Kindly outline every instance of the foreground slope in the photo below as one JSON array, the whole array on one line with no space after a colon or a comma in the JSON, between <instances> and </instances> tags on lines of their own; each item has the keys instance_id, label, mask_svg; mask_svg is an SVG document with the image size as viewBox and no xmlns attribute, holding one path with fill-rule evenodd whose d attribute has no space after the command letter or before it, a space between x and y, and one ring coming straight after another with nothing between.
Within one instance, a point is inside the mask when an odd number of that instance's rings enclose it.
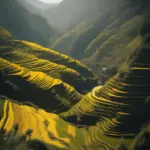
<instances>
[{"instance_id":1,"label":"foreground slope","mask_svg":"<svg viewBox=\"0 0 150 150\"><path fill-rule=\"evenodd\" d=\"M50 144L54 149L63 150L61 149L68 150L85 150L83 149L92 150L100 149L109 150L114 150L118 143L119 145L119 141L120 140L107 137L103 137L97 129L95 131L95 127L83 128L79 128L64 121L57 115L51 113L47 113L47 112L41 109L37 109L24 105L13 102L6 98L1 97L0 104L0 108L2 113L0 115L0 129L6 130L5 131L6 135L12 131L13 127L17 125L18 127L16 134L16 136L23 135L25 134L28 129L33 130L32 134L31 134L29 139L31 140L34 139L39 140L47 144ZM126 143L130 144L132 140L128 139L129 140L122 140ZM96 135L99 132L99 136L97 138ZM115 143L114 144L109 144L109 142Z\"/></svg>"},{"instance_id":2,"label":"foreground slope","mask_svg":"<svg viewBox=\"0 0 150 150\"><path fill-rule=\"evenodd\" d=\"M6 133L9 133L14 125L18 124L19 128L16 134L23 134L29 129L33 129L33 134L29 137L32 139L37 139L44 142L49 143L57 149L72 150L85 150L83 149L92 150L113 150L117 149L118 145L123 144L127 145L128 148L133 141L136 135L140 130L143 124L145 124L149 119L150 114L149 110L150 106L149 99L150 81L149 77L150 73L150 69L149 67L150 61L149 57L150 53L149 48L150 36L147 31L146 24L141 31L142 39L142 43L133 54L129 57L120 70L116 76L115 76L102 87L98 87L94 88L91 92L86 95L66 113L61 113L61 116L56 115L35 107L26 106L25 104L18 103L2 96L0 102L0 128L6 130ZM45 83L43 82L42 86L47 87ZM60 118L62 117L69 122L67 122ZM6 64L4 59L2 64ZM73 123L77 125L73 125Z\"/></svg>"},{"instance_id":3,"label":"foreground slope","mask_svg":"<svg viewBox=\"0 0 150 150\"><path fill-rule=\"evenodd\" d=\"M10 132L14 125L16 124L20 127L18 127L17 135L19 135L23 134L29 129L33 129L33 132L30 138L33 139L38 139L46 143L47 143L57 147L55 148L66 149L77 149L75 148L81 149L81 147L76 141L75 137L77 132L81 132L80 129L77 131L76 130L74 126L70 125L64 121L60 119L60 117L54 114L48 113L45 111L41 109L36 110L34 108L23 105L16 104L7 100L3 100L3 102L1 98L1 109L3 106L3 114L1 115L0 126L1 129L5 129L6 133ZM79 138L83 138L83 136Z\"/></svg>"}]
</instances>

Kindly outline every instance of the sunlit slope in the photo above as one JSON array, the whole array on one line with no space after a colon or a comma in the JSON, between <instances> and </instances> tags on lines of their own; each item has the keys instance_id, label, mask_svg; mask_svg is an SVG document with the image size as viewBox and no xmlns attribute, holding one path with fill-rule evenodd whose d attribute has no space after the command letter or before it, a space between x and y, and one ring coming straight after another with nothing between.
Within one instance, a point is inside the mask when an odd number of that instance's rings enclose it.
<instances>
[{"instance_id":1,"label":"sunlit slope","mask_svg":"<svg viewBox=\"0 0 150 150\"><path fill-rule=\"evenodd\" d=\"M142 125L149 119L150 114L149 107L150 109L149 103L147 99L150 95L149 90L150 92L150 77L149 79L150 71L150 58L149 60L150 53L150 49L149 45L150 37L146 35L143 39L142 43L137 49L128 59L124 64L120 70L117 75L116 75L111 79L102 87L98 87L88 94L83 97L82 100L72 107L67 113L63 113L62 116L67 120L71 122L81 124L87 125L91 125L97 124L98 129L106 135L114 137L120 137L122 136L126 138L134 136L138 132L139 132Z\"/></svg>"},{"instance_id":2,"label":"sunlit slope","mask_svg":"<svg viewBox=\"0 0 150 150\"><path fill-rule=\"evenodd\" d=\"M81 99L81 95L71 86L70 85L65 83L58 79L54 79L53 77L47 75L47 74L40 72L32 71L26 68L20 66L16 64L10 62L4 59L0 58L0 67L2 82L2 93L10 98L15 99L19 101L28 101L33 103L37 105L38 106L50 111L54 111L61 112L68 109L77 102Z\"/></svg>"},{"instance_id":3,"label":"sunlit slope","mask_svg":"<svg viewBox=\"0 0 150 150\"><path fill-rule=\"evenodd\" d=\"M18 125L18 129L16 133L16 135L20 135L25 134L28 129L32 129L33 131L30 137L30 139L37 139L49 144L55 147L59 150L63 149L66 150L86 150L84 149L91 150L115 150L118 144L124 143L129 145L132 141L132 139L123 139L121 140L117 138L109 137L103 135L101 131L98 127L94 126L89 127L79 128L64 121L57 115L51 113L47 113L47 112L41 109L37 109L27 106L20 104L19 104L12 102L5 98L1 98L0 108L3 112L3 114L0 114L0 129L4 129L7 133L11 132L12 128L17 124Z\"/></svg>"},{"instance_id":4,"label":"sunlit slope","mask_svg":"<svg viewBox=\"0 0 150 150\"><path fill-rule=\"evenodd\" d=\"M54 63L44 59L40 59L37 57L33 55L17 50L13 50L13 51L1 53L0 56L5 59L10 61L15 64L17 64L23 67L25 67L31 70L32 71L39 71L45 73L50 76L56 79L60 79L65 82L71 85L80 92L83 92L92 88L95 85L89 84L88 86L88 82L86 78L81 75L81 74L74 70L66 67L66 66L59 64Z\"/></svg>"},{"instance_id":5,"label":"sunlit slope","mask_svg":"<svg viewBox=\"0 0 150 150\"><path fill-rule=\"evenodd\" d=\"M85 140L80 129L77 129L73 126L60 119L60 117L54 114L48 113L45 111L41 109L37 109L23 105L18 105L20 104L13 103L7 100L3 100L3 115L1 115L0 123L0 127L2 130L2 128L6 130L6 133L9 133L12 129L15 124L19 125L18 132L17 130L17 135L21 135L25 133L28 129L32 129L33 131L32 135L31 135L30 139L38 139L46 143L47 143L57 147L55 148L66 149L76 149L76 148L80 150L81 148L80 144L81 144L80 140L76 136L77 132L80 132L82 141L84 141Z\"/></svg>"},{"instance_id":6,"label":"sunlit slope","mask_svg":"<svg viewBox=\"0 0 150 150\"><path fill-rule=\"evenodd\" d=\"M97 81L96 77L92 71L88 68L80 63L80 62L73 59L65 55L63 55L59 53L31 42L23 41L17 41L11 38L8 38L5 33L8 31L4 30L6 29L0 28L0 57L7 60L11 62L27 68L34 71L40 71L46 73L46 74L51 76L56 79L60 79L65 82L69 84L79 91L80 92L85 92L92 89L93 87L97 85Z\"/></svg>"},{"instance_id":7,"label":"sunlit slope","mask_svg":"<svg viewBox=\"0 0 150 150\"><path fill-rule=\"evenodd\" d=\"M48 48L43 47L37 44L25 41L20 41L20 43L23 49L23 52L28 52L26 53L32 54L39 57L39 58L46 59L50 61L55 63L64 65L69 68L73 69L77 71L83 75L87 77L91 77L91 78L95 77L93 72L87 67L82 64L78 61L69 57L69 56L61 54L55 51Z\"/></svg>"}]
</instances>

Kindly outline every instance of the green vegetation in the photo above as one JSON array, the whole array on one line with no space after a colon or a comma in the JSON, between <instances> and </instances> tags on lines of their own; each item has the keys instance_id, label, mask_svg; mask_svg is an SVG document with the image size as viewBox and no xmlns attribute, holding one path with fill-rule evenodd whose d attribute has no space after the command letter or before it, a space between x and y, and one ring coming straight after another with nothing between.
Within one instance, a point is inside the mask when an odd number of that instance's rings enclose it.
<instances>
[{"instance_id":1,"label":"green vegetation","mask_svg":"<svg viewBox=\"0 0 150 150\"><path fill-rule=\"evenodd\" d=\"M103 67L115 67L120 68L127 57L129 55L136 50L136 48L140 45L141 41L139 37L145 31L146 27L148 31L149 25L142 26L145 30L140 28L143 23L146 15L149 16L149 5L148 1L143 1L139 0L137 1L120 1L120 3L107 11L101 15L100 13L98 17L94 17L97 19L90 22L80 33L76 35L72 34L75 29L72 30L60 38L62 42L54 42L55 47L56 51L60 46L62 51L74 58L81 60L81 62L88 66L99 76ZM68 45L66 47L61 45ZM141 31L139 35L139 30ZM69 46L69 51L67 50ZM65 37L65 39L62 38ZM148 18L147 21L148 23ZM70 37L71 34L71 39ZM58 41L60 40L55 40Z\"/></svg>"}]
</instances>

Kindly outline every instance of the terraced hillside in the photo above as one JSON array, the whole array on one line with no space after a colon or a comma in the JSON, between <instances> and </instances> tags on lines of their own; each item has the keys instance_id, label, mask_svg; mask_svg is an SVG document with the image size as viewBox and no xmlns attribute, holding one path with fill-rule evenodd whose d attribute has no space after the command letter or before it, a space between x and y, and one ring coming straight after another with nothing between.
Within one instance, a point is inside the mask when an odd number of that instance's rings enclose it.
<instances>
[{"instance_id":1,"label":"terraced hillside","mask_svg":"<svg viewBox=\"0 0 150 150\"><path fill-rule=\"evenodd\" d=\"M107 48L117 52L116 56L120 53L118 49L127 46L127 51L133 51L116 75L109 80L104 86L97 86L97 78L91 70L77 61L69 57L34 43L23 41L13 39L9 32L0 27L0 135L2 131L5 138L13 133L16 137L23 137L24 142L32 140L40 141L51 146L50 149L57 150L117 150L124 146L132 150L136 150L136 146L142 146L138 144L138 137L134 140L144 124L149 121L150 117L150 77L150 26L150 22L145 16L143 9L138 13L133 9L134 14L132 19L127 19L128 21L124 24L117 22L121 27L110 39L106 35L106 45L104 47L103 56L107 55ZM137 35L136 33L137 27L145 19L145 23ZM149 143L149 134L146 133L144 139L139 141ZM91 58L97 57L102 59L100 53L95 51L97 55ZM89 54L94 50L91 44L91 49L87 50ZM102 19L107 20L110 12L106 16ZM121 20L126 16L120 14ZM136 7L139 10L140 5ZM15 132L12 131L16 128Z\"/></svg>"},{"instance_id":2,"label":"terraced hillside","mask_svg":"<svg viewBox=\"0 0 150 150\"><path fill-rule=\"evenodd\" d=\"M116 150L118 146L124 144L128 147L131 145L135 137L143 125L149 120L150 112L149 110L150 106L149 99L150 81L149 77L150 71L149 65L150 63L149 54L150 56L149 46L150 38L148 24L145 24L140 32L142 42L135 52L128 58L118 73L103 86L96 87L89 93L81 98L82 97L73 90L72 98L68 96L65 100L53 105L53 107L58 108L60 113L63 110L68 109L72 106L70 110L58 115L46 112L46 111L33 105L27 106L27 104L20 103L1 96L0 101L0 129L5 130L8 134L16 124L18 127L16 135L24 135L28 129L33 130L33 131L28 140L31 139L37 139L53 146L53 149L76 150ZM25 96L30 101L36 104L36 99L34 100L35 97L42 101L49 100L45 97L45 94L38 95L38 89L43 91L46 90L50 94L49 86L52 89L57 87L57 85L67 87L60 90L68 89L68 85L58 79L54 79L44 73L32 71L26 68L13 63L1 57L0 62L1 69L3 72L4 78L7 78L10 83L21 84L16 87L24 88L21 93L23 99ZM8 96L11 92L4 90L4 95ZM73 100L77 100L78 96L81 99L76 105ZM67 92L63 91L64 96L72 92ZM53 95L47 95L52 99L53 99ZM56 94L60 94L59 88ZM22 95L24 91L26 91L26 95ZM47 101L42 103L48 104L48 101ZM31 89L28 97L26 96ZM61 105L61 108L56 106ZM24 84L24 87L20 86ZM16 95L19 95L19 91ZM54 103L50 103L51 106ZM51 111L53 111L51 107Z\"/></svg>"},{"instance_id":3,"label":"terraced hillside","mask_svg":"<svg viewBox=\"0 0 150 150\"><path fill-rule=\"evenodd\" d=\"M136 1L132 0L130 1L126 1L122 0L118 5L116 5L108 11L103 13L104 14L99 14L99 17L95 17L97 19L85 26L83 30L76 34L72 34L76 31L76 27L69 32L63 36L58 39L53 45L56 50L63 49L66 53L74 58L81 60L85 64L92 68L95 73L99 76L103 66L104 67L114 67L120 68L123 63L126 59L128 55L136 49L139 45L141 41L138 35L139 30L145 18L145 16L149 11L149 2L140 0ZM80 28L80 23L79 26Z\"/></svg>"},{"instance_id":4,"label":"terraced hillside","mask_svg":"<svg viewBox=\"0 0 150 150\"><path fill-rule=\"evenodd\" d=\"M67 112L61 114L64 118L66 120L74 123L78 123L80 125L96 125L97 129L97 134L94 135L99 137L100 132L106 136L113 137L117 138L118 137L130 138L134 136L139 132L142 125L149 120L150 113L149 108L150 108L150 104L148 100L149 99L150 81L149 76L150 70L149 65L150 61L149 56L150 55L149 50L150 35L144 32L144 36L141 45L137 49L128 59L121 68L119 72L102 87L96 87L93 91L86 95L75 105Z\"/></svg>"},{"instance_id":5,"label":"terraced hillside","mask_svg":"<svg viewBox=\"0 0 150 150\"><path fill-rule=\"evenodd\" d=\"M92 71L78 61L75 60L67 56L60 54L49 49L36 44L24 41L17 41L12 38L8 31L1 27L0 30L0 71L1 79L1 89L0 94L6 95L10 98L20 101L28 101L33 103L40 107L41 107L49 111L53 111L60 112L67 110L81 99L82 95L79 93L85 93L96 85L97 85L97 81L96 77ZM41 99L46 101L44 103Z\"/></svg>"},{"instance_id":6,"label":"terraced hillside","mask_svg":"<svg viewBox=\"0 0 150 150\"><path fill-rule=\"evenodd\" d=\"M47 48L45 48L39 45L25 41L16 41L11 38L4 38L3 33L1 33L1 45L0 49L1 53L0 56L5 59L26 68L31 69L34 71L40 71L45 73L55 78L59 78L65 82L70 84L75 87L75 88L81 92L83 92L87 90L89 90L97 84L97 80L96 77L92 71L88 68L80 63L80 62L73 59L65 55L63 55ZM1 29L1 32L5 32L4 29Z\"/></svg>"},{"instance_id":7,"label":"terraced hillside","mask_svg":"<svg viewBox=\"0 0 150 150\"><path fill-rule=\"evenodd\" d=\"M28 101L33 103L47 110L52 111L62 111L68 109L74 104L78 102L81 98L81 96L74 88L58 79L55 79L41 72L30 71L29 69L21 67L20 66L7 61L1 58L0 59L0 69L3 73L2 77L3 83L2 82L3 89L1 93L4 95L6 95L11 98L15 99L19 101Z\"/></svg>"},{"instance_id":8,"label":"terraced hillside","mask_svg":"<svg viewBox=\"0 0 150 150\"><path fill-rule=\"evenodd\" d=\"M17 129L16 136L20 136L26 134L27 129L28 130L32 130L32 133L28 139L32 140L33 139L39 140L47 144L50 144L53 148L54 149L63 150L61 149L68 150L83 150L85 149L90 150L102 149L116 150L109 143L105 143L109 141L114 142L115 146L117 146L117 144L118 138L116 141L112 138L107 137L97 137L96 139L95 135L100 131L95 127L83 128L79 128L64 121L57 115L51 113L47 113L47 112L41 109L37 109L27 106L18 104L13 102L8 99L5 98L1 98L0 102L0 107L2 111L0 115L1 120L0 121L0 128L6 131L4 132L10 135L10 131L11 133L13 127L17 125ZM131 139L127 140L126 139L126 143L131 143Z\"/></svg>"},{"instance_id":9,"label":"terraced hillside","mask_svg":"<svg viewBox=\"0 0 150 150\"><path fill-rule=\"evenodd\" d=\"M33 139L38 139L46 143L48 143L54 146L56 146L56 148L65 149L65 148L69 149L70 148L74 149L78 148L81 149L81 147L76 141L75 137L77 132L81 132L80 129L77 131L76 130L74 126L70 125L64 121L60 119L60 117L54 114L48 113L41 109L37 110L31 107L26 106L13 103L7 100L3 100L3 106L1 106L1 108L3 107L3 115L1 115L0 128L1 128L5 129L7 133L11 131L11 130L15 124L19 125L18 129L17 134L24 134L26 130L31 129L33 129L33 132L30 138ZM83 134L82 137L76 137L77 139L79 138L83 138Z\"/></svg>"}]
</instances>

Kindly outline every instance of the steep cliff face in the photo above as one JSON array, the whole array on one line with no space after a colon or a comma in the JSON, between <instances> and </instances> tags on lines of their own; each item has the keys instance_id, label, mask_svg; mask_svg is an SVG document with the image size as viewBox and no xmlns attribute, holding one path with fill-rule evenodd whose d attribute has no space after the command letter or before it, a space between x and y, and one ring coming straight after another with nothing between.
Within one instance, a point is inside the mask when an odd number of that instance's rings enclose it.
<instances>
[{"instance_id":1,"label":"steep cliff face","mask_svg":"<svg viewBox=\"0 0 150 150\"><path fill-rule=\"evenodd\" d=\"M0 3L0 25L3 26L12 33L13 36L17 39L27 40L32 42L36 42L45 46L48 46L50 41L50 37L53 36L54 32L50 25L47 22L45 18L38 15L33 14L24 7L17 1L19 0L1 0Z\"/></svg>"}]
</instances>

